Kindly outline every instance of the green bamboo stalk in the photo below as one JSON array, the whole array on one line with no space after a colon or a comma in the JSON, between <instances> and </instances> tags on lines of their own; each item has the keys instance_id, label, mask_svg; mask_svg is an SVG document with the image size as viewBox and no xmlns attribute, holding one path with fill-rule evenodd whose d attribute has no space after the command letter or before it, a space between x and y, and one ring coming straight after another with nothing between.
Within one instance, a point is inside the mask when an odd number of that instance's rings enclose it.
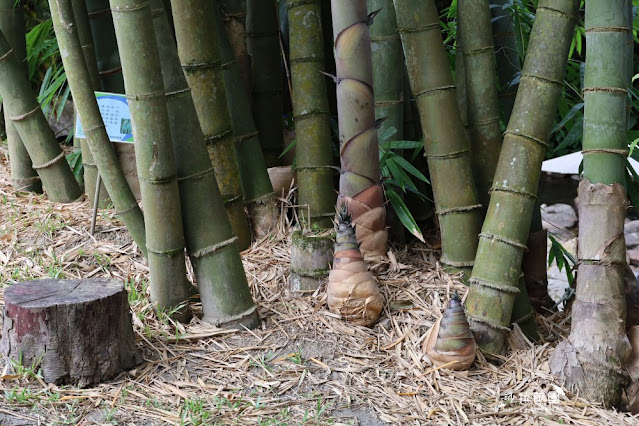
<instances>
[{"instance_id":1,"label":"green bamboo stalk","mask_svg":"<svg viewBox=\"0 0 639 426\"><path fill-rule=\"evenodd\" d=\"M335 214L334 202L331 134L325 77L319 72L324 70L324 63L321 0L301 1L290 0L288 6L290 45L290 63L293 91L292 98L297 139L296 152L296 168L298 187L298 205L303 206L298 209L298 217L320 228L332 228L332 220ZM310 208L310 221L307 217Z\"/></svg>"},{"instance_id":2,"label":"green bamboo stalk","mask_svg":"<svg viewBox=\"0 0 639 426\"><path fill-rule=\"evenodd\" d=\"M219 10L216 9L216 18L215 22L220 49L224 82L226 88L228 108L230 115L237 156L244 199L248 211L253 233L257 238L262 238L275 226L277 219L275 206L276 198L266 167L264 156L261 149L257 130L253 118L249 98L241 78L239 69L228 37L225 31Z\"/></svg>"},{"instance_id":3,"label":"green bamboo stalk","mask_svg":"<svg viewBox=\"0 0 639 426\"><path fill-rule=\"evenodd\" d=\"M173 0L175 4L173 9L178 49L183 70L190 88L201 127L207 144L208 154L215 170L215 176L225 203L226 212L231 222L233 231L238 238L238 244L241 250L248 248L251 242L251 235L245 211L238 164L224 85L216 27L210 24L215 20L214 4L209 0Z\"/></svg>"},{"instance_id":4,"label":"green bamboo stalk","mask_svg":"<svg viewBox=\"0 0 639 426\"><path fill-rule=\"evenodd\" d=\"M563 84L563 78L579 0L540 0L514 108L505 136L492 190L489 207L481 233L466 306L469 319L480 348L489 353L500 353L503 349L507 327L510 320L520 275L521 262L529 231L542 163L552 128L557 104Z\"/></svg>"},{"instance_id":5,"label":"green bamboo stalk","mask_svg":"<svg viewBox=\"0 0 639 426\"><path fill-rule=\"evenodd\" d=\"M395 0L398 26L402 40L412 91L416 98L425 139L425 152L428 162L437 214L439 218L442 240L442 263L450 269L463 271L465 279L469 277L475 255L481 218L481 206L478 202L475 188L471 162L470 144L461 121L454 86L440 32L438 15L434 2L427 0L410 1L404 0ZM423 12L415 15L415 9Z\"/></svg>"},{"instance_id":6,"label":"green bamboo stalk","mask_svg":"<svg viewBox=\"0 0 639 426\"><path fill-rule=\"evenodd\" d=\"M465 73L467 100L469 132L473 154L473 167L479 200L482 205L487 206L489 199L489 190L492 184L502 142L497 88L494 83L495 61L490 20L489 0L460 0L458 4L458 24L461 29L460 35L461 47L463 51L464 68L470 72Z\"/></svg>"},{"instance_id":7,"label":"green bamboo stalk","mask_svg":"<svg viewBox=\"0 0 639 426\"><path fill-rule=\"evenodd\" d=\"M226 34L233 52L235 59L237 62L238 71L242 81L249 100L249 104L252 104L251 93L252 95L251 72L251 66L249 54L247 49L246 30L247 6L247 0L217 0L221 11ZM268 2L268 0L263 1Z\"/></svg>"},{"instance_id":8,"label":"green bamboo stalk","mask_svg":"<svg viewBox=\"0 0 639 426\"><path fill-rule=\"evenodd\" d=\"M224 210L224 200L219 190L212 164L208 157L204 136L198 121L196 110L187 81L184 75L169 23L161 0L152 0L151 4L156 37L162 65L162 72L174 152L176 160L187 252L192 263L202 303L203 320L216 326L232 327L242 325L252 329L259 324L259 318L250 291L237 244L238 238L233 233L230 222ZM181 8L187 7L182 0Z\"/></svg>"},{"instance_id":9,"label":"green bamboo stalk","mask_svg":"<svg viewBox=\"0 0 639 426\"><path fill-rule=\"evenodd\" d=\"M279 157L284 148L283 131L283 116L282 89L283 73L281 63L281 53L279 39L279 29L276 5L272 0L247 0L246 31L246 43L251 66L253 113L257 128L260 133L260 140L267 167L273 167L281 164Z\"/></svg>"},{"instance_id":10,"label":"green bamboo stalk","mask_svg":"<svg viewBox=\"0 0 639 426\"><path fill-rule=\"evenodd\" d=\"M147 256L145 236L144 217L140 208L127 183L104 126L93 90L97 80L97 73L91 78L87 63L86 52L81 43L79 36L81 25L74 20L75 0L50 0L50 6L54 26L69 84L71 88L73 98L85 130L87 147L91 152L96 154L96 162L104 183L112 198L114 204L120 218L124 223L144 256Z\"/></svg>"},{"instance_id":11,"label":"green bamboo stalk","mask_svg":"<svg viewBox=\"0 0 639 426\"><path fill-rule=\"evenodd\" d=\"M397 131L392 138L396 140L402 140L404 119L403 114L404 92L403 94L404 60L400 37L397 31L397 25L394 5L392 0L367 0L368 11L380 11L370 28L373 71L373 88L375 95L375 115L377 119L385 118L377 132L382 135L388 127L394 127Z\"/></svg>"},{"instance_id":12,"label":"green bamboo stalk","mask_svg":"<svg viewBox=\"0 0 639 426\"><path fill-rule=\"evenodd\" d=\"M566 386L588 399L601 402L607 407L621 403L622 389L629 379L625 367L631 348L626 332L625 272L627 267L624 234L624 223L627 200L624 186L625 178L625 158L627 154L626 131L626 106L628 69L627 65L628 11L627 0L587 0L586 5L586 66L584 82L584 129L583 133L584 177L579 186L579 232L577 292L572 308L572 321L570 337L559 344L550 360L551 370L565 380Z\"/></svg>"},{"instance_id":13,"label":"green bamboo stalk","mask_svg":"<svg viewBox=\"0 0 639 426\"><path fill-rule=\"evenodd\" d=\"M151 301L161 310L176 311L179 320L187 319L190 315L184 251L185 244L182 226L182 218L175 162L173 152L158 51L149 4L147 0L110 0L123 73L133 126L136 158L146 225L146 235L150 276Z\"/></svg>"},{"instance_id":14,"label":"green bamboo stalk","mask_svg":"<svg viewBox=\"0 0 639 426\"><path fill-rule=\"evenodd\" d=\"M33 169L31 159L18 132L11 121L6 108L3 109L12 179L14 190L27 191L38 193L42 193L42 183L35 169ZM26 57L25 25L23 12L21 3L14 0L0 0L0 30L4 33L16 56L26 74L26 65L24 64Z\"/></svg>"},{"instance_id":15,"label":"green bamboo stalk","mask_svg":"<svg viewBox=\"0 0 639 426\"><path fill-rule=\"evenodd\" d=\"M124 93L125 89L115 32L109 4L109 0L85 0L87 8L94 44L95 53L102 90L114 93ZM116 146L130 146L123 144L117 144Z\"/></svg>"},{"instance_id":16,"label":"green bamboo stalk","mask_svg":"<svg viewBox=\"0 0 639 426\"><path fill-rule=\"evenodd\" d=\"M369 26L374 15L367 15L367 7L366 0L331 0L335 53L339 136L340 145L341 170L338 203L347 206L356 230L356 237L365 258L378 258L386 255L388 234L386 228L386 211L380 177L378 141L374 107L372 55Z\"/></svg>"},{"instance_id":17,"label":"green bamboo stalk","mask_svg":"<svg viewBox=\"0 0 639 426\"><path fill-rule=\"evenodd\" d=\"M31 86L25 75L23 66L14 54L4 35L0 31L0 91L9 119L16 127L34 164L33 168L37 171L43 183L48 197L51 201L64 203L76 201L82 195L82 191L78 185L71 171L64 155L32 91Z\"/></svg>"},{"instance_id":18,"label":"green bamboo stalk","mask_svg":"<svg viewBox=\"0 0 639 426\"><path fill-rule=\"evenodd\" d=\"M73 12L77 28L77 33L80 40L82 52L84 56L89 78L94 91L100 90L99 73L95 56L95 52L91 30L89 25L87 8L84 0L73 0ZM93 156L85 138L80 138L74 135L74 145L79 144L81 148L84 174L85 190L90 206L93 206L98 171ZM110 202L108 191L102 183L98 205L101 208L105 208ZM77 106L74 102L74 106L77 114Z\"/></svg>"},{"instance_id":19,"label":"green bamboo stalk","mask_svg":"<svg viewBox=\"0 0 639 426\"><path fill-rule=\"evenodd\" d=\"M494 45L497 67L497 73L500 86L499 98L504 117L504 121L508 123L512 112L519 83L511 84L516 76L521 70L521 59L517 47L517 41L512 13L507 9L501 7L512 0L492 0L493 4L498 6L491 8L492 16L497 19L493 22L493 29Z\"/></svg>"}]
</instances>

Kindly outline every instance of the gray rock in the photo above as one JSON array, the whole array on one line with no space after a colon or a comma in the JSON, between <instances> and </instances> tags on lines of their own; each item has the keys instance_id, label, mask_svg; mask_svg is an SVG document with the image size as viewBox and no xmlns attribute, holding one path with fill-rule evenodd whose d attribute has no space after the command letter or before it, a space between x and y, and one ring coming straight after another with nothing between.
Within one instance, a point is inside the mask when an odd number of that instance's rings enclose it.
<instances>
[{"instance_id":1,"label":"gray rock","mask_svg":"<svg viewBox=\"0 0 639 426\"><path fill-rule=\"evenodd\" d=\"M624 227L624 231L626 243L627 247L634 247L639 245L639 220L636 220L625 223Z\"/></svg>"},{"instance_id":2,"label":"gray rock","mask_svg":"<svg viewBox=\"0 0 639 426\"><path fill-rule=\"evenodd\" d=\"M577 223L578 219L575 210L569 204L559 204L561 203L548 206L544 205L541 206L542 224L547 231L556 234L572 234L567 231L574 227Z\"/></svg>"}]
</instances>

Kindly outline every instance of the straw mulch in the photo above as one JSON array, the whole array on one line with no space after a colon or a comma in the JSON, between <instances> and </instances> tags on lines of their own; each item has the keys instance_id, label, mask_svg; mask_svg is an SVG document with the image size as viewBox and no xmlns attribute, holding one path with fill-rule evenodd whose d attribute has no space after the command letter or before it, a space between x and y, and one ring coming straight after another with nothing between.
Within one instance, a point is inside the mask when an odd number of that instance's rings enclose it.
<instances>
[{"instance_id":1,"label":"straw mulch","mask_svg":"<svg viewBox=\"0 0 639 426\"><path fill-rule=\"evenodd\" d=\"M586 402L557 386L548 369L548 358L557 339L569 332L568 319L540 320L540 329L549 342L509 353L500 367L487 362L481 355L470 371L456 372L433 368L421 351L424 335L442 311L453 290L466 294L465 286L439 268L437 245L421 244L392 251L390 261L376 272L386 301L383 317L372 329L345 324L326 309L323 287L311 296L299 297L287 291L290 220L283 218L275 235L259 242L243 254L245 268L262 320L259 329L233 332L217 329L195 319L188 325L177 324L154 313L147 294L148 269L122 225L108 209L99 213L95 238L88 235L90 212L87 202L64 205L51 204L40 196L14 193L4 158L0 173L0 272L3 286L39 277L76 278L107 276L124 280L130 293L135 332L144 363L107 383L88 389L45 384L38 375L37 367L20 369L7 365L1 378L0 424L265 424L347 424L358 425L407 424L637 424L636 418Z\"/></svg>"}]
</instances>

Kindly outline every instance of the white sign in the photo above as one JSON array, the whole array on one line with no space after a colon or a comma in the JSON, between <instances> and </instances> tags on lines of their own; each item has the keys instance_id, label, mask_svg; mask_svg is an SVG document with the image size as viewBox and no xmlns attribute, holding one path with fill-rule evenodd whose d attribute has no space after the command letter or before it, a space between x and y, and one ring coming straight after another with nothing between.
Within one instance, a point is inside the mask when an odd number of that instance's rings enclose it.
<instances>
[{"instance_id":1,"label":"white sign","mask_svg":"<svg viewBox=\"0 0 639 426\"><path fill-rule=\"evenodd\" d=\"M110 141L124 143L133 143L132 125L127 98L125 94L121 94L102 92L95 92L97 103ZM79 138L84 138L86 137L81 125L79 113L76 115L75 136Z\"/></svg>"}]
</instances>

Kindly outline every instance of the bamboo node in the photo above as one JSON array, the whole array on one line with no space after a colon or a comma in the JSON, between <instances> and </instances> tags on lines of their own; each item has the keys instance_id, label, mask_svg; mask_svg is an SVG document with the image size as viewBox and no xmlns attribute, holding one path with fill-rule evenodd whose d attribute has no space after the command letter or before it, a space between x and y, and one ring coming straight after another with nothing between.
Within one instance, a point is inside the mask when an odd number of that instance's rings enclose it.
<instances>
[{"instance_id":1,"label":"bamboo node","mask_svg":"<svg viewBox=\"0 0 639 426\"><path fill-rule=\"evenodd\" d=\"M221 141L227 136L233 133L231 128L228 129L218 134L205 135L204 138L206 145L213 145Z\"/></svg>"},{"instance_id":2,"label":"bamboo node","mask_svg":"<svg viewBox=\"0 0 639 426\"><path fill-rule=\"evenodd\" d=\"M36 170L41 169L47 168L61 160L65 158L65 154L62 150L57 156L45 163L40 165L33 165L32 168Z\"/></svg>"},{"instance_id":3,"label":"bamboo node","mask_svg":"<svg viewBox=\"0 0 639 426\"><path fill-rule=\"evenodd\" d=\"M227 240L217 243L196 251L190 254L190 256L197 258L203 257L211 254L223 248L231 245L239 239L234 235L233 237Z\"/></svg>"},{"instance_id":4,"label":"bamboo node","mask_svg":"<svg viewBox=\"0 0 639 426\"><path fill-rule=\"evenodd\" d=\"M87 136L100 129L105 127L104 123L102 121L102 123L95 126L90 127L85 130L85 135L87 135Z\"/></svg>"},{"instance_id":5,"label":"bamboo node","mask_svg":"<svg viewBox=\"0 0 639 426\"><path fill-rule=\"evenodd\" d=\"M497 323L489 319L472 315L466 312L466 316L470 323L475 322L480 323L499 331L504 332L509 332L510 328ZM472 330L472 323L471 328Z\"/></svg>"},{"instance_id":6,"label":"bamboo node","mask_svg":"<svg viewBox=\"0 0 639 426\"><path fill-rule=\"evenodd\" d=\"M451 90L455 90L457 86L453 85L448 85L450 86L443 86L424 90L420 92L414 94L415 98L417 98L423 95L427 96L439 94L439 93Z\"/></svg>"},{"instance_id":7,"label":"bamboo node","mask_svg":"<svg viewBox=\"0 0 639 426\"><path fill-rule=\"evenodd\" d=\"M601 148L588 148L581 151L582 155L597 154L613 154L623 156L624 158L628 156L630 150L626 149Z\"/></svg>"},{"instance_id":8,"label":"bamboo node","mask_svg":"<svg viewBox=\"0 0 639 426\"><path fill-rule=\"evenodd\" d=\"M526 245L511 239L501 236L493 234L483 232L479 234L480 239L481 238L487 239L500 242L524 250L528 250Z\"/></svg>"},{"instance_id":9,"label":"bamboo node","mask_svg":"<svg viewBox=\"0 0 639 426\"><path fill-rule=\"evenodd\" d=\"M541 6L537 8L537 14L541 11L545 11L552 12L575 21L578 21L579 19L578 17L574 15L561 10L552 8L547 6Z\"/></svg>"},{"instance_id":10,"label":"bamboo node","mask_svg":"<svg viewBox=\"0 0 639 426\"><path fill-rule=\"evenodd\" d=\"M611 32L616 32L625 33L629 32L628 27L608 26L594 26L596 27L591 27L585 30L585 34L586 33Z\"/></svg>"},{"instance_id":11,"label":"bamboo node","mask_svg":"<svg viewBox=\"0 0 639 426\"><path fill-rule=\"evenodd\" d=\"M469 284L474 284L485 287L504 292L509 293L515 294L520 292L519 288L506 282L496 282L480 279L482 278L471 277L469 280Z\"/></svg>"},{"instance_id":12,"label":"bamboo node","mask_svg":"<svg viewBox=\"0 0 639 426\"><path fill-rule=\"evenodd\" d=\"M514 321L513 322L513 323L520 324L532 318L534 318L535 312L534 314L534 310L531 310L531 311L520 318Z\"/></svg>"},{"instance_id":13,"label":"bamboo node","mask_svg":"<svg viewBox=\"0 0 639 426\"><path fill-rule=\"evenodd\" d=\"M606 93L615 94L623 96L627 96L628 92L627 89L623 88L615 87L590 87L588 88L584 88L581 92L585 94L588 93Z\"/></svg>"},{"instance_id":14,"label":"bamboo node","mask_svg":"<svg viewBox=\"0 0 639 426\"><path fill-rule=\"evenodd\" d=\"M140 101L152 99L160 97L164 97L164 92L162 91L153 91L155 92L151 92L143 94L138 94L128 95L125 97L129 100L136 101Z\"/></svg>"},{"instance_id":15,"label":"bamboo node","mask_svg":"<svg viewBox=\"0 0 639 426\"><path fill-rule=\"evenodd\" d=\"M9 57L9 56L13 51L13 50L11 47L5 54L0 57L0 61L3 61Z\"/></svg>"},{"instance_id":16,"label":"bamboo node","mask_svg":"<svg viewBox=\"0 0 639 426\"><path fill-rule=\"evenodd\" d=\"M475 262L473 261L455 261L445 258L445 255L442 255L442 258L440 259L440 263L446 266L457 268L473 267Z\"/></svg>"},{"instance_id":17,"label":"bamboo node","mask_svg":"<svg viewBox=\"0 0 639 426\"><path fill-rule=\"evenodd\" d=\"M121 216L122 216L136 209L139 209L139 206L136 201L136 203L134 203L126 209L119 211L116 212L116 215Z\"/></svg>"},{"instance_id":18,"label":"bamboo node","mask_svg":"<svg viewBox=\"0 0 639 426\"><path fill-rule=\"evenodd\" d=\"M170 257L172 257L176 255L184 252L184 246L176 248L164 250L157 250L150 248L147 244L147 251L149 254L153 254L161 256Z\"/></svg>"},{"instance_id":19,"label":"bamboo node","mask_svg":"<svg viewBox=\"0 0 639 426\"><path fill-rule=\"evenodd\" d=\"M193 174L177 178L178 182L182 182L196 180L201 179L214 173L214 169L215 168L211 167L207 169Z\"/></svg>"},{"instance_id":20,"label":"bamboo node","mask_svg":"<svg viewBox=\"0 0 639 426\"><path fill-rule=\"evenodd\" d=\"M493 192L504 192L523 196L527 198L533 199L537 199L537 195L529 192L518 190L517 189L502 187L494 186L490 188L489 193L490 194Z\"/></svg>"},{"instance_id":21,"label":"bamboo node","mask_svg":"<svg viewBox=\"0 0 639 426\"><path fill-rule=\"evenodd\" d=\"M166 98L172 97L176 97L182 95L186 95L190 94L191 90L187 86L187 88L169 92L166 92L165 95Z\"/></svg>"},{"instance_id":22,"label":"bamboo node","mask_svg":"<svg viewBox=\"0 0 639 426\"><path fill-rule=\"evenodd\" d=\"M147 177L140 175L138 175L139 180L140 180L148 184L155 185L167 184L175 180L176 180L176 174L172 174L164 177Z\"/></svg>"},{"instance_id":23,"label":"bamboo node","mask_svg":"<svg viewBox=\"0 0 639 426\"><path fill-rule=\"evenodd\" d=\"M434 212L438 215L443 215L469 212L475 210L479 210L483 207L482 206L481 204L474 204L476 205L463 206L444 209L438 209Z\"/></svg>"},{"instance_id":24,"label":"bamboo node","mask_svg":"<svg viewBox=\"0 0 639 426\"><path fill-rule=\"evenodd\" d=\"M407 27L398 27L398 31L400 34L403 33L413 33L422 32L430 30L436 29L441 32L441 29L439 21L435 23L429 24L421 26Z\"/></svg>"},{"instance_id":25,"label":"bamboo node","mask_svg":"<svg viewBox=\"0 0 639 426\"><path fill-rule=\"evenodd\" d=\"M241 144L244 141L251 138L259 135L259 131L255 131L246 134L235 137L235 141L237 144Z\"/></svg>"},{"instance_id":26,"label":"bamboo node","mask_svg":"<svg viewBox=\"0 0 639 426\"><path fill-rule=\"evenodd\" d=\"M559 86L563 87L563 81L553 80L553 79L542 76L525 73L521 73L520 81L524 79L524 78L528 78L534 80L538 80L552 85Z\"/></svg>"},{"instance_id":27,"label":"bamboo node","mask_svg":"<svg viewBox=\"0 0 639 426\"><path fill-rule=\"evenodd\" d=\"M10 120L14 122L21 121L26 119L34 115L40 110L40 105L35 105L37 106L33 109L23 114L12 117L10 117Z\"/></svg>"},{"instance_id":28,"label":"bamboo node","mask_svg":"<svg viewBox=\"0 0 639 426\"><path fill-rule=\"evenodd\" d=\"M546 149L550 146L547 142L533 136L527 135L515 131L509 130L504 131L504 136L511 135L525 139L536 143L543 146L545 150Z\"/></svg>"},{"instance_id":29,"label":"bamboo node","mask_svg":"<svg viewBox=\"0 0 639 426\"><path fill-rule=\"evenodd\" d=\"M442 160L457 158L462 156L470 152L470 148L468 148L457 151L455 151L443 154L426 154L424 155L427 159Z\"/></svg>"},{"instance_id":30,"label":"bamboo node","mask_svg":"<svg viewBox=\"0 0 639 426\"><path fill-rule=\"evenodd\" d=\"M287 4L287 7L289 11L294 8L306 5L318 5L318 1L316 0L300 0L296 1L292 1Z\"/></svg>"},{"instance_id":31,"label":"bamboo node","mask_svg":"<svg viewBox=\"0 0 639 426\"><path fill-rule=\"evenodd\" d=\"M217 67L222 67L221 61L210 61L212 62L192 63L184 63L180 65L185 73L190 73L194 71L201 71L210 69L214 69Z\"/></svg>"}]
</instances>

